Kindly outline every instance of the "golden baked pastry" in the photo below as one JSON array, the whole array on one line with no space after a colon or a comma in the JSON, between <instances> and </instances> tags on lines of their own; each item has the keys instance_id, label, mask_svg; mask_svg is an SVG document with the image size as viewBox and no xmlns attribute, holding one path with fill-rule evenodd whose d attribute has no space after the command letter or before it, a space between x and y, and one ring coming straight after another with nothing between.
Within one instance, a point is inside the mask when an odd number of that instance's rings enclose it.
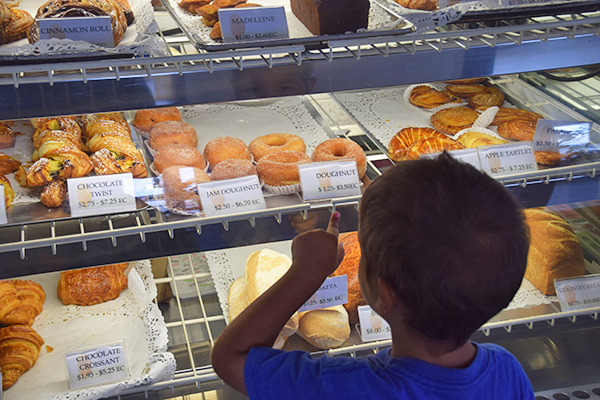
<instances>
[{"instance_id":1,"label":"golden baked pastry","mask_svg":"<svg viewBox=\"0 0 600 400\"><path fill-rule=\"evenodd\" d=\"M452 139L448 138L429 137L427 138L418 140L411 146L407 153L406 158L407 159L417 160L421 155L441 152L445 150L449 151L454 150L464 149L464 146Z\"/></svg>"},{"instance_id":2,"label":"golden baked pastry","mask_svg":"<svg viewBox=\"0 0 600 400\"><path fill-rule=\"evenodd\" d=\"M457 141L467 148L476 148L482 146L503 144L508 142L508 141L483 133L471 131L462 134L458 137Z\"/></svg>"},{"instance_id":3,"label":"golden baked pastry","mask_svg":"<svg viewBox=\"0 0 600 400\"><path fill-rule=\"evenodd\" d=\"M0 0L1 5L0 10L0 17L2 20L2 24L0 24L0 44L6 44L26 37L27 33L34 21L33 17L28 12L24 10L9 7L4 0Z\"/></svg>"},{"instance_id":4,"label":"golden baked pastry","mask_svg":"<svg viewBox=\"0 0 600 400\"><path fill-rule=\"evenodd\" d=\"M565 220L557 214L540 208L525 209L526 220L530 231L530 243L525 278L543 293L549 295L555 295L554 280L557 279L583 275L585 270L583 253L578 239L573 230Z\"/></svg>"},{"instance_id":5,"label":"golden baked pastry","mask_svg":"<svg viewBox=\"0 0 600 400\"><path fill-rule=\"evenodd\" d=\"M426 127L407 127L409 128L404 128L397 132L391 140L388 146L388 156L394 161L399 161L404 160L409 149L417 140L423 139L429 137L447 138L447 136L440 132L432 128Z\"/></svg>"},{"instance_id":6,"label":"golden baked pastry","mask_svg":"<svg viewBox=\"0 0 600 400\"><path fill-rule=\"evenodd\" d=\"M331 276L336 276L347 275L348 302L344 306L348 314L350 323L354 324L359 322L358 313L358 307L367 304L361 291L358 278L358 266L361 254L357 231L345 233L339 235L339 242L342 246L344 250L344 257L338 267Z\"/></svg>"},{"instance_id":7,"label":"golden baked pastry","mask_svg":"<svg viewBox=\"0 0 600 400\"><path fill-rule=\"evenodd\" d=\"M406 8L427 11L432 11L437 9L437 2L434 0L393 0L398 4Z\"/></svg>"},{"instance_id":8,"label":"golden baked pastry","mask_svg":"<svg viewBox=\"0 0 600 400\"><path fill-rule=\"evenodd\" d=\"M504 94L498 89L494 87L490 87L486 86L483 92L475 93L468 97L467 102L471 108L475 108L484 106L485 107L497 106L500 107L504 102Z\"/></svg>"},{"instance_id":9,"label":"golden baked pastry","mask_svg":"<svg viewBox=\"0 0 600 400\"><path fill-rule=\"evenodd\" d=\"M11 184L9 180L4 176L0 174L0 185L4 186L4 191L5 207L9 207L12 203L14 199L15 194Z\"/></svg>"},{"instance_id":10,"label":"golden baked pastry","mask_svg":"<svg viewBox=\"0 0 600 400\"><path fill-rule=\"evenodd\" d=\"M21 165L21 162L8 155L1 153L0 154L0 175L5 175L9 174L18 170Z\"/></svg>"},{"instance_id":11,"label":"golden baked pastry","mask_svg":"<svg viewBox=\"0 0 600 400\"><path fill-rule=\"evenodd\" d=\"M475 94L482 93L486 92L486 87L482 85L476 84L450 84L445 87L445 89L447 92L454 96L462 98L467 98Z\"/></svg>"},{"instance_id":12,"label":"golden baked pastry","mask_svg":"<svg viewBox=\"0 0 600 400\"><path fill-rule=\"evenodd\" d=\"M498 125L498 134L506 139L520 141L529 141L533 140L537 123L537 120L528 120L514 119L503 122Z\"/></svg>"},{"instance_id":13,"label":"golden baked pastry","mask_svg":"<svg viewBox=\"0 0 600 400\"><path fill-rule=\"evenodd\" d=\"M42 120L38 120L35 126L35 131L32 136L34 148L38 149L44 141L48 141L48 139L44 140L43 137L57 135L54 137L59 137L72 142L81 149L83 149L83 143L81 139L81 135L82 133L81 128L77 122L72 118L68 117L59 117L55 118L50 118ZM55 131L61 132L59 133L53 131Z\"/></svg>"},{"instance_id":14,"label":"golden baked pastry","mask_svg":"<svg viewBox=\"0 0 600 400\"><path fill-rule=\"evenodd\" d=\"M0 149L8 148L13 147L16 141L15 133L13 131L6 123L0 121Z\"/></svg>"},{"instance_id":15,"label":"golden baked pastry","mask_svg":"<svg viewBox=\"0 0 600 400\"><path fill-rule=\"evenodd\" d=\"M461 130L471 127L479 116L478 112L472 109L464 107L455 107L441 110L437 112L430 117L430 121L433 127L439 131L450 135L454 135Z\"/></svg>"},{"instance_id":16,"label":"golden baked pastry","mask_svg":"<svg viewBox=\"0 0 600 400\"><path fill-rule=\"evenodd\" d=\"M67 186L64 180L55 180L47 184L42 191L40 195L40 200L46 207L51 208L56 208L62 206L67 194Z\"/></svg>"},{"instance_id":17,"label":"golden baked pastry","mask_svg":"<svg viewBox=\"0 0 600 400\"><path fill-rule=\"evenodd\" d=\"M0 280L0 324L5 325L32 325L36 316L40 314L46 297L44 290L38 283L30 280Z\"/></svg>"},{"instance_id":18,"label":"golden baked pastry","mask_svg":"<svg viewBox=\"0 0 600 400\"><path fill-rule=\"evenodd\" d=\"M87 306L102 303L111 300L116 299L127 286L128 280L124 272L127 267L128 263L117 264L67 271L63 271L58 282L57 291L58 296L65 305L78 305Z\"/></svg>"},{"instance_id":19,"label":"golden baked pastry","mask_svg":"<svg viewBox=\"0 0 600 400\"><path fill-rule=\"evenodd\" d=\"M432 109L450 103L460 103L461 100L444 91L439 91L427 85L419 85L412 89L409 95L409 102L416 106L428 109Z\"/></svg>"},{"instance_id":20,"label":"golden baked pastry","mask_svg":"<svg viewBox=\"0 0 600 400\"><path fill-rule=\"evenodd\" d=\"M542 115L531 111L520 109L504 107L500 107L497 112L491 125L499 125L504 122L516 119L525 120L535 120L543 118Z\"/></svg>"},{"instance_id":21,"label":"golden baked pastry","mask_svg":"<svg viewBox=\"0 0 600 400\"><path fill-rule=\"evenodd\" d=\"M32 367L38 359L39 353L44 342L42 338L31 326L23 325L15 325L6 327L0 329L0 368L2 372L2 389L5 390L11 387L18 379L21 375Z\"/></svg>"},{"instance_id":22,"label":"golden baked pastry","mask_svg":"<svg viewBox=\"0 0 600 400\"><path fill-rule=\"evenodd\" d=\"M50 140L42 144L38 150L40 159L31 166L27 174L27 182L29 186L41 186L55 179L66 179L87 176L93 169L93 165L91 160L87 154L71 143L66 141Z\"/></svg>"}]
</instances>

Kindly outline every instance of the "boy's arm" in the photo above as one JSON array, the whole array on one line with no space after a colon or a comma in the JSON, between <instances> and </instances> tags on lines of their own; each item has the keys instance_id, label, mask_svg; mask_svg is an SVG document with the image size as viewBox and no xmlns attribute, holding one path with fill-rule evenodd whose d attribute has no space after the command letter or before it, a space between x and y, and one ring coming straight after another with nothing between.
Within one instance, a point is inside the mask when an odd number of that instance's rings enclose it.
<instances>
[{"instance_id":1,"label":"boy's arm","mask_svg":"<svg viewBox=\"0 0 600 400\"><path fill-rule=\"evenodd\" d=\"M211 355L211 363L216 373L228 384L242 393L247 394L244 379L244 367L247 356L252 347L272 347L280 331L289 319L320 286L323 282L336 268L343 257L343 251L337 242L340 214L336 212L331 216L327 230L316 230L304 233L296 237L292 243L292 265L286 274L262 295L247 307L222 333L216 342Z\"/></svg>"}]
</instances>

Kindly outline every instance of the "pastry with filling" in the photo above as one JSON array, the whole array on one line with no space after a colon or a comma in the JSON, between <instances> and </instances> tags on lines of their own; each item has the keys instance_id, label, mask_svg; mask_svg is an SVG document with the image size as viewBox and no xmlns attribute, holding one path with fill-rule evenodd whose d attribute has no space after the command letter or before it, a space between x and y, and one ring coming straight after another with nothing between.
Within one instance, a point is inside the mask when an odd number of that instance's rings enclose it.
<instances>
[{"instance_id":1,"label":"pastry with filling","mask_svg":"<svg viewBox=\"0 0 600 400\"><path fill-rule=\"evenodd\" d=\"M415 160L424 154L429 154L441 152L445 150L450 151L464 149L464 147L458 142L452 139L448 138L428 137L430 138L420 139L414 143L407 152L406 159Z\"/></svg>"},{"instance_id":2,"label":"pastry with filling","mask_svg":"<svg viewBox=\"0 0 600 400\"><path fill-rule=\"evenodd\" d=\"M391 140L388 146L388 156L394 161L400 161L404 160L410 147L418 140L430 137L447 138L447 136L440 132L432 128L426 127L407 127L409 128L404 128L397 132Z\"/></svg>"},{"instance_id":3,"label":"pastry with filling","mask_svg":"<svg viewBox=\"0 0 600 400\"><path fill-rule=\"evenodd\" d=\"M128 280L124 272L129 263L120 263L111 265L73 270L69 271L63 271L58 282L57 291L58 296L64 305L75 305L88 306L105 302L111 300L116 299L127 286Z\"/></svg>"},{"instance_id":4,"label":"pastry with filling","mask_svg":"<svg viewBox=\"0 0 600 400\"><path fill-rule=\"evenodd\" d=\"M430 122L435 129L449 135L454 135L463 129L470 128L480 115L477 111L466 107L455 107L441 110L437 112L430 117Z\"/></svg>"},{"instance_id":5,"label":"pastry with filling","mask_svg":"<svg viewBox=\"0 0 600 400\"><path fill-rule=\"evenodd\" d=\"M457 141L467 148L476 148L481 146L496 145L508 143L508 141L480 132L470 131L462 134L458 137Z\"/></svg>"}]
</instances>

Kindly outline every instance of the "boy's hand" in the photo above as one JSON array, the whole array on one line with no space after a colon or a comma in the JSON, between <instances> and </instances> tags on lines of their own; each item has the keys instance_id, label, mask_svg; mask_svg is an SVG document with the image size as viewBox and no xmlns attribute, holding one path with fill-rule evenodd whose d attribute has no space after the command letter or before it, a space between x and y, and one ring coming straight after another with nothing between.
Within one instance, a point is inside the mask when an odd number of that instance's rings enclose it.
<instances>
[{"instance_id":1,"label":"boy's hand","mask_svg":"<svg viewBox=\"0 0 600 400\"><path fill-rule=\"evenodd\" d=\"M305 276L312 279L322 281L335 271L344 256L343 248L338 242L340 216L339 212L333 212L330 218L327 230L313 230L296 236L292 242L292 268L297 269Z\"/></svg>"}]
</instances>

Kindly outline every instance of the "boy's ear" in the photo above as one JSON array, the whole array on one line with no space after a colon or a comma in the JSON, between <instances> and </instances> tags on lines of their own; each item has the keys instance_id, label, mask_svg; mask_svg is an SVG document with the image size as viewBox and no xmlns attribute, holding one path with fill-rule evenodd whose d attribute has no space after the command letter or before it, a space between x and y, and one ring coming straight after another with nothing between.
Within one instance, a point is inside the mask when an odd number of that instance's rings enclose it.
<instances>
[{"instance_id":1,"label":"boy's ear","mask_svg":"<svg viewBox=\"0 0 600 400\"><path fill-rule=\"evenodd\" d=\"M396 294L391 285L387 280L381 277L377 277L378 293L379 295L377 300L379 309L381 315L387 314L395 308L397 304L397 298Z\"/></svg>"}]
</instances>

